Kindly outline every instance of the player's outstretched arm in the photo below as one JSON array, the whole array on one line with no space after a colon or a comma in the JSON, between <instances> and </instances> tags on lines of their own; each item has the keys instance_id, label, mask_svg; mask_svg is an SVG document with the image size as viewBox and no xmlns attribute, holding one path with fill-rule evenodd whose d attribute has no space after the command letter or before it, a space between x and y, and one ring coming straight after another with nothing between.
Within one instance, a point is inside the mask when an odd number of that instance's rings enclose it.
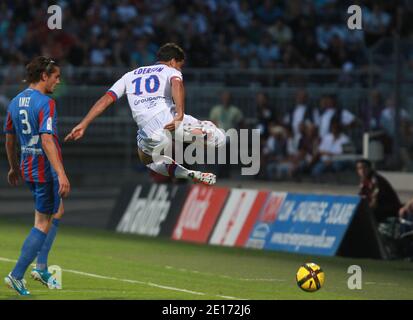
<instances>
[{"instance_id":1,"label":"player's outstretched arm","mask_svg":"<svg viewBox=\"0 0 413 320\"><path fill-rule=\"evenodd\" d=\"M45 134L41 134L42 147L47 156L48 159L53 168L56 172L58 176L59 184L59 195L63 197L67 197L70 191L70 184L65 172L63 165L59 158L58 151L55 144L54 139L52 134L48 134L44 133Z\"/></svg>"},{"instance_id":2,"label":"player's outstretched arm","mask_svg":"<svg viewBox=\"0 0 413 320\"><path fill-rule=\"evenodd\" d=\"M16 146L17 144L17 140L16 135L12 134L6 134L6 144L5 142L7 156L10 169L8 173L8 183L13 186L17 186L19 181L20 175L19 167L18 163L17 150Z\"/></svg>"},{"instance_id":3,"label":"player's outstretched arm","mask_svg":"<svg viewBox=\"0 0 413 320\"><path fill-rule=\"evenodd\" d=\"M108 94L105 94L95 103L88 113L80 123L75 127L72 130L65 138L64 141L78 140L83 137L86 130L90 123L107 109L114 101L112 97Z\"/></svg>"},{"instance_id":4,"label":"player's outstretched arm","mask_svg":"<svg viewBox=\"0 0 413 320\"><path fill-rule=\"evenodd\" d=\"M178 122L182 122L184 115L184 111L185 93L184 86L182 80L178 78L173 78L171 81L171 86L172 96L175 103L175 108L176 114L173 121L167 124L164 128L170 131L176 130L175 129L178 124Z\"/></svg>"}]
</instances>

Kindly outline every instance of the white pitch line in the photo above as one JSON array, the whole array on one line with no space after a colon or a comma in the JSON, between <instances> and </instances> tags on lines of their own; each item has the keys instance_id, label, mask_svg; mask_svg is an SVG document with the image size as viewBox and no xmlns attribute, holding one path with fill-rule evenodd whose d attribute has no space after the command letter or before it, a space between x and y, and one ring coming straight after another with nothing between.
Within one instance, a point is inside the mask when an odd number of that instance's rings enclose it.
<instances>
[{"instance_id":1,"label":"white pitch line","mask_svg":"<svg viewBox=\"0 0 413 320\"><path fill-rule=\"evenodd\" d=\"M183 271L198 274L209 276L212 276L221 278L234 280L241 281L247 281L268 282L285 282L288 281L284 279L268 278L240 278L232 277L227 275L223 275L206 272L202 272L195 270L190 270L178 268L171 266L168 265L164 267L169 270Z\"/></svg>"},{"instance_id":2,"label":"white pitch line","mask_svg":"<svg viewBox=\"0 0 413 320\"><path fill-rule=\"evenodd\" d=\"M88 273L80 271L68 269L62 269L62 271L90 277L102 279L107 280L111 280L124 282L136 284L146 285L163 289L187 293L197 295L207 295L206 293L200 292L184 289L173 287L156 284L156 283L140 281L137 280L123 279ZM243 299L234 297L217 295L212 295L221 298L239 300L245 300ZM16 260L0 257L0 261L5 262L16 263Z\"/></svg>"},{"instance_id":3,"label":"white pitch line","mask_svg":"<svg viewBox=\"0 0 413 320\"><path fill-rule=\"evenodd\" d=\"M218 297L231 300L247 300L245 299L241 299L234 297L221 295L217 295L217 297Z\"/></svg>"}]
</instances>

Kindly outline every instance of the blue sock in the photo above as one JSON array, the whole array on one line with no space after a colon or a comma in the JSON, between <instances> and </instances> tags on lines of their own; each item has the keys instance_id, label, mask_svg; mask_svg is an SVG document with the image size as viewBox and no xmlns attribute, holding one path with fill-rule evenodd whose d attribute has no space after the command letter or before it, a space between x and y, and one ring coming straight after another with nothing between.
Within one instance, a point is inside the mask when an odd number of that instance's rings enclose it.
<instances>
[{"instance_id":1,"label":"blue sock","mask_svg":"<svg viewBox=\"0 0 413 320\"><path fill-rule=\"evenodd\" d=\"M28 236L24 242L21 251L21 253L16 265L11 274L14 277L20 281L23 277L25 272L29 266L33 261L37 255L41 248L46 238L47 234L34 227L33 227L30 232Z\"/></svg>"},{"instance_id":2,"label":"blue sock","mask_svg":"<svg viewBox=\"0 0 413 320\"><path fill-rule=\"evenodd\" d=\"M37 262L36 269L42 270L46 270L47 268L48 259L48 255L50 251L57 233L60 220L58 219L53 219L51 228L50 229L39 253L37 258Z\"/></svg>"}]
</instances>

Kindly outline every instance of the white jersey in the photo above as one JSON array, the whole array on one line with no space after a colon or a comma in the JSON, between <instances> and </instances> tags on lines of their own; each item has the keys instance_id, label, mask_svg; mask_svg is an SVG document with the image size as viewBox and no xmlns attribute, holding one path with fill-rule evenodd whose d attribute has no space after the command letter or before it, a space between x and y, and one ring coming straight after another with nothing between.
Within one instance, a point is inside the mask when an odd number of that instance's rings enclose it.
<instances>
[{"instance_id":1,"label":"white jersey","mask_svg":"<svg viewBox=\"0 0 413 320\"><path fill-rule=\"evenodd\" d=\"M171 89L171 80L175 78L182 80L182 72L163 64L157 64L153 65L140 67L125 74L106 92L116 101L126 93L127 94L128 102L132 112L132 116L140 128L144 127L151 119L159 113L166 110L170 111L174 106Z\"/></svg>"}]
</instances>

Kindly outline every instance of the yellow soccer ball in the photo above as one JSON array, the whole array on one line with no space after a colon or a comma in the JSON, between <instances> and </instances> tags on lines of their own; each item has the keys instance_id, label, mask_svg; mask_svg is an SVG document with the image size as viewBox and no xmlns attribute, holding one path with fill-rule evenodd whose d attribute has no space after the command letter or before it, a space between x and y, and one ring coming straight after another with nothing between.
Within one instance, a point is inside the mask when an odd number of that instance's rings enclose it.
<instances>
[{"instance_id":1,"label":"yellow soccer ball","mask_svg":"<svg viewBox=\"0 0 413 320\"><path fill-rule=\"evenodd\" d=\"M299 287L303 290L307 292L314 292L318 290L324 285L325 275L322 269L317 264L313 263L304 263L298 270L296 276L296 280Z\"/></svg>"}]
</instances>

